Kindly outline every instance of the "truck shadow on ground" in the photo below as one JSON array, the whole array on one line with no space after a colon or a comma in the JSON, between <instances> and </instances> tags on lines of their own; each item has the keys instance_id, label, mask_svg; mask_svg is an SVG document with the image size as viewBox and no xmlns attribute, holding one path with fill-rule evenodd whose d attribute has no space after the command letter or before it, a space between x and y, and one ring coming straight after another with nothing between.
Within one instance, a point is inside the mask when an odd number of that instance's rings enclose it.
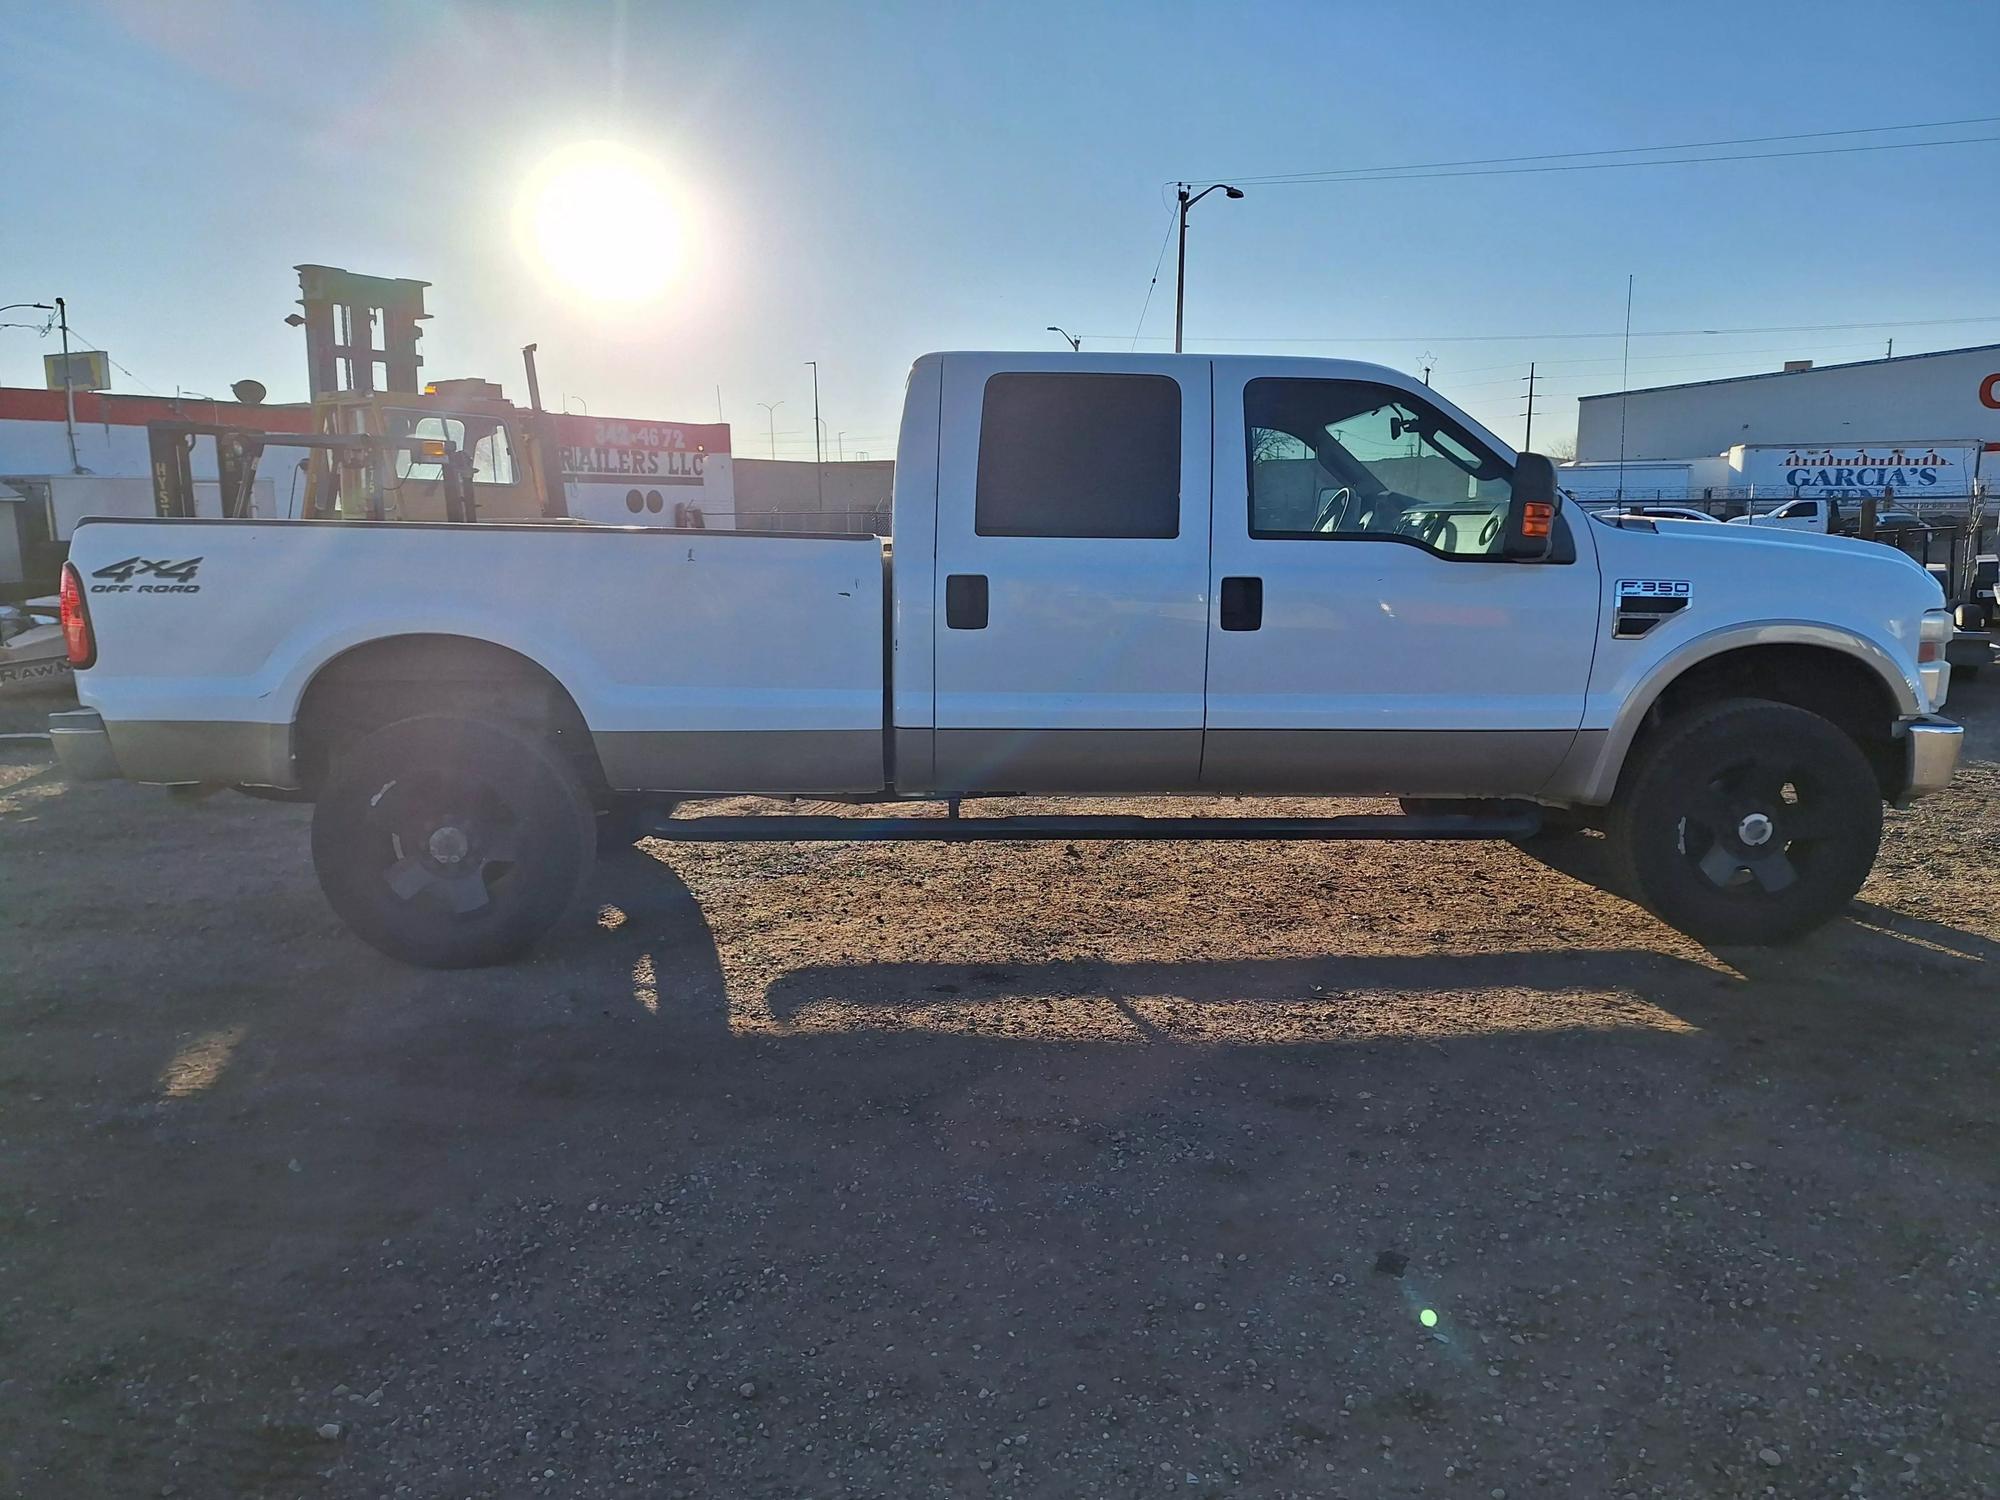
<instances>
[{"instance_id":1,"label":"truck shadow on ground","mask_svg":"<svg viewBox=\"0 0 2000 1500\"><path fill-rule=\"evenodd\" d=\"M758 993L732 993L722 954L696 896L667 863L636 847L603 857L588 898L599 919L567 927L536 962L630 1020L666 1022L677 1039L733 1037L732 1006L761 1008L777 1028L921 1034L1080 1042L1114 1040L1200 1045L1260 1045L1620 1029L1668 1034L1702 1030L1749 1037L1787 1020L1809 1025L1825 1003L1824 980L1834 967L1877 969L1905 1002L1910 981L1981 980L2000 959L2000 943L1971 932L1859 901L1845 920L1798 945L1774 949L1716 948L1706 960L1649 947L1521 948L1393 954L1329 952L1305 957L1162 960L1066 958L1033 963L896 961L804 965L781 972ZM1609 890L1601 839L1571 838L1536 844L1529 854L1554 872ZM629 985L630 1004L606 988L607 970L615 985Z\"/></svg>"}]
</instances>

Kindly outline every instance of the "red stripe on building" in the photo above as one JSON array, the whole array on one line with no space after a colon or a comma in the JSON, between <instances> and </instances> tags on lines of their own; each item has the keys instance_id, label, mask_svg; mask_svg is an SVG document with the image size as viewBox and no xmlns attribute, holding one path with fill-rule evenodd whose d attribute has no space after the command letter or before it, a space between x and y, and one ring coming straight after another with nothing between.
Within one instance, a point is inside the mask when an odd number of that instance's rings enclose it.
<instances>
[{"instance_id":1,"label":"red stripe on building","mask_svg":"<svg viewBox=\"0 0 2000 1500\"><path fill-rule=\"evenodd\" d=\"M304 405L253 406L194 398L162 398L79 391L74 394L76 422L80 425L143 426L156 421L184 421L244 426L286 432L311 432L311 409ZM65 419L65 394L60 390L0 387L0 419L62 423Z\"/></svg>"}]
</instances>

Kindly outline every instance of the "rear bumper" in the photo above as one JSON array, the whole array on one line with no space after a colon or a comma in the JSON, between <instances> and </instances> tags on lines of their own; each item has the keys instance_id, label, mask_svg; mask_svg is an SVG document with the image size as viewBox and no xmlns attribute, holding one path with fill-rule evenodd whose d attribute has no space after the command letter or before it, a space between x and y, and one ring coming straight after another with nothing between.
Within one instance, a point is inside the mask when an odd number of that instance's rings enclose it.
<instances>
[{"instance_id":1,"label":"rear bumper","mask_svg":"<svg viewBox=\"0 0 2000 1500\"><path fill-rule=\"evenodd\" d=\"M89 708L56 712L49 715L49 726L53 748L65 775L72 782L118 779L122 774L112 748L109 734L99 713Z\"/></svg>"},{"instance_id":2,"label":"rear bumper","mask_svg":"<svg viewBox=\"0 0 2000 1500\"><path fill-rule=\"evenodd\" d=\"M1905 786L1900 801L1905 802L1946 787L1954 772L1962 749L1963 731L1962 726L1943 719L1926 717L1904 721L1900 727L1906 745Z\"/></svg>"}]
</instances>

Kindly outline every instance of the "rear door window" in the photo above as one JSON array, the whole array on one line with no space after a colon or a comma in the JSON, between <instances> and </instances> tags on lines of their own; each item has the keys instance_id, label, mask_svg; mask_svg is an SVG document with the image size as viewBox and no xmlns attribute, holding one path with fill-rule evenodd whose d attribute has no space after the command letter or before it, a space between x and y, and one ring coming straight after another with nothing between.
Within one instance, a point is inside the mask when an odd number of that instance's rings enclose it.
<instances>
[{"instance_id":1,"label":"rear door window","mask_svg":"<svg viewBox=\"0 0 2000 1500\"><path fill-rule=\"evenodd\" d=\"M1173 538L1179 535L1182 410L1180 384L1166 376L1074 373L1004 373L991 376L984 386L975 496L975 532L982 536L1089 538Z\"/></svg>"}]
</instances>

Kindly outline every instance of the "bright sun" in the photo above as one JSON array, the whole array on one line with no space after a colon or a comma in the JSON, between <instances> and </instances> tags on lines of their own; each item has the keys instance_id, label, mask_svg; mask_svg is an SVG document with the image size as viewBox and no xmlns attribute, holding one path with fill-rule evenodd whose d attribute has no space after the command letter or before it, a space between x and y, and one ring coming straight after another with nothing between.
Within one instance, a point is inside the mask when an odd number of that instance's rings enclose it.
<instances>
[{"instance_id":1,"label":"bright sun","mask_svg":"<svg viewBox=\"0 0 2000 1500\"><path fill-rule=\"evenodd\" d=\"M574 293L609 302L640 302L658 295L673 277L682 257L682 225L665 171L645 155L610 142L590 142L561 150L545 160L529 180L524 195L525 235L529 248L550 276Z\"/></svg>"}]
</instances>

